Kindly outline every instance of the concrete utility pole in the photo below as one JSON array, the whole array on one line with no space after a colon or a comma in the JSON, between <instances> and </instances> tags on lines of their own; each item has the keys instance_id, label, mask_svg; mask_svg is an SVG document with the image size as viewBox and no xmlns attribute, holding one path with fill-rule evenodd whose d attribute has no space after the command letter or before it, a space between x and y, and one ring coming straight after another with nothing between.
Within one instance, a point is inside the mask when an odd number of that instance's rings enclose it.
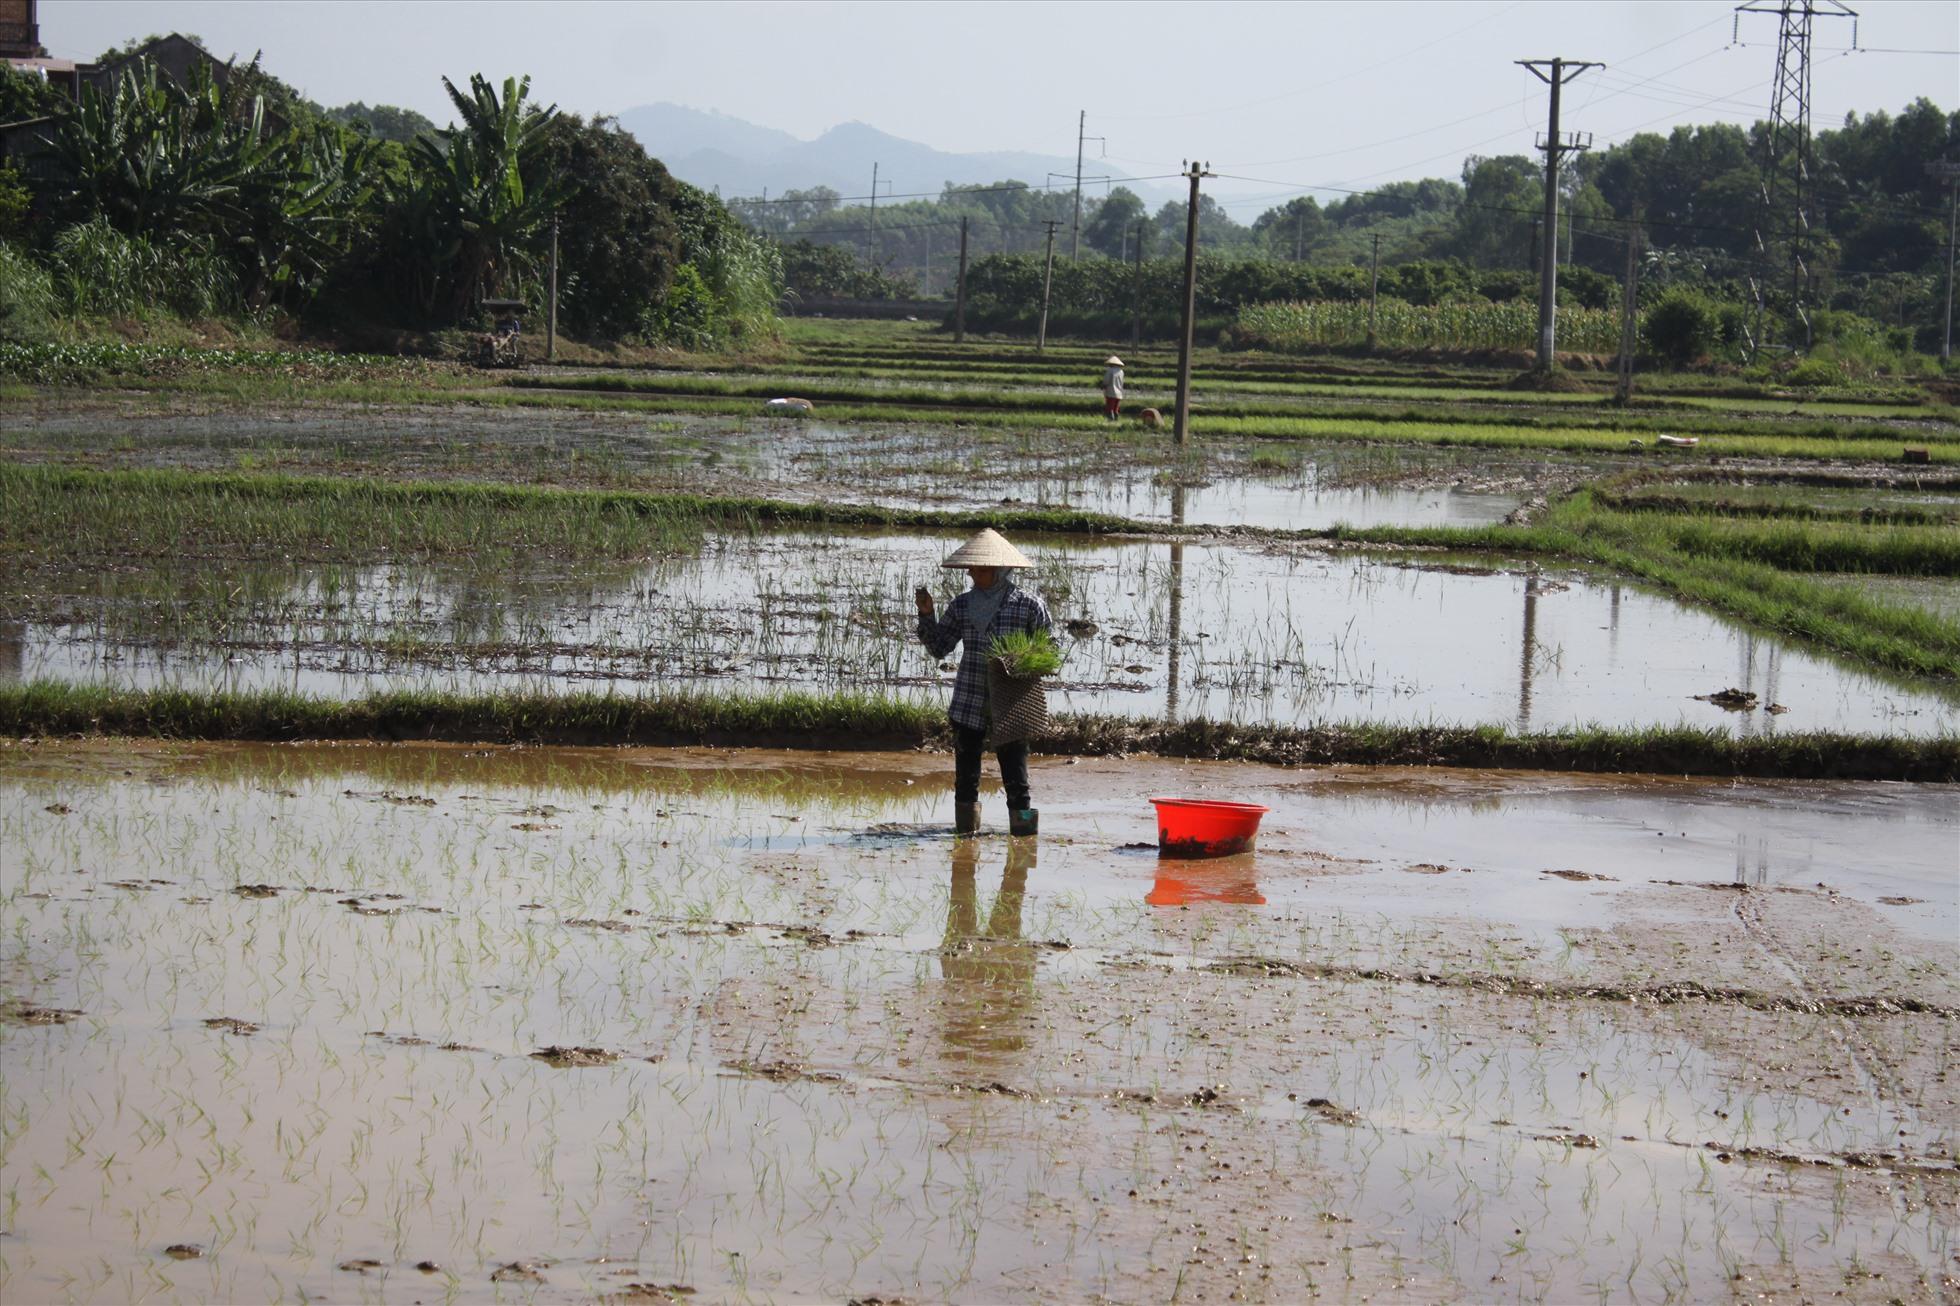
<instances>
[{"instance_id":1,"label":"concrete utility pole","mask_svg":"<svg viewBox=\"0 0 1960 1306\"><path fill-rule=\"evenodd\" d=\"M1380 233L1372 233L1372 244L1370 270L1369 315L1367 337L1367 348L1371 351L1376 347L1378 272Z\"/></svg>"},{"instance_id":2,"label":"concrete utility pole","mask_svg":"<svg viewBox=\"0 0 1960 1306\"><path fill-rule=\"evenodd\" d=\"M1637 228L1630 228L1627 237L1627 252L1623 290L1623 307L1621 341L1615 402L1624 405L1631 399L1634 356L1636 347L1638 268L1638 256L1641 243L1640 233Z\"/></svg>"},{"instance_id":3,"label":"concrete utility pole","mask_svg":"<svg viewBox=\"0 0 1960 1306\"><path fill-rule=\"evenodd\" d=\"M1142 294L1144 267L1144 245L1145 223L1139 220L1136 230L1136 241L1134 257L1133 302L1133 319L1130 345L1133 350L1140 349L1142 312Z\"/></svg>"},{"instance_id":4,"label":"concrete utility pole","mask_svg":"<svg viewBox=\"0 0 1960 1306\"><path fill-rule=\"evenodd\" d=\"M1084 146L1086 139L1094 139L1106 143L1106 137L1089 138L1085 136L1086 126L1086 110L1079 112L1077 165L1075 170L1074 205L1070 258L1073 263L1079 258L1079 237L1082 197Z\"/></svg>"},{"instance_id":5,"label":"concrete utility pole","mask_svg":"<svg viewBox=\"0 0 1960 1306\"><path fill-rule=\"evenodd\" d=\"M1952 355L1952 338L1956 235L1960 233L1960 161L1944 160L1928 164L1928 171L1949 181L1950 198L1948 261L1941 356L1942 363L1950 362Z\"/></svg>"},{"instance_id":6,"label":"concrete utility pole","mask_svg":"<svg viewBox=\"0 0 1960 1306\"><path fill-rule=\"evenodd\" d=\"M968 235L968 217L962 216L960 224L960 239L955 310L955 343L964 343L964 316L966 300L966 286Z\"/></svg>"},{"instance_id":7,"label":"concrete utility pole","mask_svg":"<svg viewBox=\"0 0 1960 1306\"><path fill-rule=\"evenodd\" d=\"M551 235L547 316L547 362L555 362L557 326L559 244L559 219L555 214L552 220Z\"/></svg>"},{"instance_id":8,"label":"concrete utility pole","mask_svg":"<svg viewBox=\"0 0 1960 1306\"><path fill-rule=\"evenodd\" d=\"M879 190L879 163L874 161L874 170L871 190L866 248L866 263L875 263L876 223L876 202ZM893 184L888 180L882 184L888 187Z\"/></svg>"},{"instance_id":9,"label":"concrete utility pole","mask_svg":"<svg viewBox=\"0 0 1960 1306\"><path fill-rule=\"evenodd\" d=\"M880 164L874 160L874 170L871 188L865 257L867 264L873 263L876 225L876 202L879 184L878 173Z\"/></svg>"},{"instance_id":10,"label":"concrete utility pole","mask_svg":"<svg viewBox=\"0 0 1960 1306\"><path fill-rule=\"evenodd\" d=\"M1174 428L1174 441L1180 445L1188 443L1188 420L1191 358L1195 324L1195 269L1199 224L1199 185L1202 178L1212 176L1206 166L1190 160L1187 175L1190 186L1187 214L1187 231Z\"/></svg>"},{"instance_id":11,"label":"concrete utility pole","mask_svg":"<svg viewBox=\"0 0 1960 1306\"><path fill-rule=\"evenodd\" d=\"M1540 147L1546 154L1544 190L1543 249L1540 260L1540 297L1536 370L1548 373L1554 366L1558 213L1558 177L1562 155L1590 149L1590 136L1581 141L1577 133L1562 139L1559 126L1561 87L1588 69L1605 67L1601 63L1554 58L1550 60L1526 60L1516 61L1550 86L1549 126Z\"/></svg>"},{"instance_id":12,"label":"concrete utility pole","mask_svg":"<svg viewBox=\"0 0 1960 1306\"><path fill-rule=\"evenodd\" d=\"M1046 229L1046 250L1044 262L1044 279L1037 339L1037 352L1044 352L1052 281L1052 270L1055 234L1060 224L1058 219L1045 220Z\"/></svg>"}]
</instances>

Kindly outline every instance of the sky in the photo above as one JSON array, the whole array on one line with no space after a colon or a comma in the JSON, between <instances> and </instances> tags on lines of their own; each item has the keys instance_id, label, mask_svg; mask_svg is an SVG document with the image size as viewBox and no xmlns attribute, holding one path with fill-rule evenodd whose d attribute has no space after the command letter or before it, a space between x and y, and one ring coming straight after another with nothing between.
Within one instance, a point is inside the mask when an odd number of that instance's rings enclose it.
<instances>
[{"instance_id":1,"label":"sky","mask_svg":"<svg viewBox=\"0 0 1960 1306\"><path fill-rule=\"evenodd\" d=\"M439 78L530 73L538 99L589 115L667 100L811 137L851 120L949 151L1026 150L1072 156L1080 111L1088 111L1089 173L1100 155L1134 177L1169 175L1195 157L1220 174L1205 187L1244 220L1295 193L1366 189L1395 179L1459 175L1466 154L1529 153L1545 124L1547 88L1514 60L1557 57L1604 62L1565 88L1561 128L1593 133L1597 146L1685 122L1749 122L1765 116L1775 66L1777 17L1744 14L1738 32L1731 0L1379 0L1375 3L1083 3L940 0L936 3L651 3L632 0L176 0L42 0L42 39L54 56L86 59L127 38L173 30L199 35L218 56L263 52L266 67L321 103L382 102L414 108L443 124L450 116ZM1853 19L1818 19L1813 50L1813 123L1834 126L1848 112L1895 111L1923 95L1949 111L1960 106L1960 5L1950 0L1854 0L1859 51L1851 52Z\"/></svg>"}]
</instances>

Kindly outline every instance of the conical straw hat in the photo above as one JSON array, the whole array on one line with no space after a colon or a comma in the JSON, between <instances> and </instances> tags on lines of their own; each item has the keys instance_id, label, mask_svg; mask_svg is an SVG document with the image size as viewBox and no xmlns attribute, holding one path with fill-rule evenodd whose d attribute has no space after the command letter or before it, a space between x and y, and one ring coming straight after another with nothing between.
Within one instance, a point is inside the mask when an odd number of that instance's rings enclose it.
<instances>
[{"instance_id":1,"label":"conical straw hat","mask_svg":"<svg viewBox=\"0 0 1960 1306\"><path fill-rule=\"evenodd\" d=\"M980 531L949 556L941 565L946 568L990 567L1005 568L1029 568L1033 566L1031 560L995 530L987 528Z\"/></svg>"},{"instance_id":2,"label":"conical straw hat","mask_svg":"<svg viewBox=\"0 0 1960 1306\"><path fill-rule=\"evenodd\" d=\"M1123 363L1119 356L1111 355L1105 361L1107 365L1122 367Z\"/></svg>"}]
</instances>

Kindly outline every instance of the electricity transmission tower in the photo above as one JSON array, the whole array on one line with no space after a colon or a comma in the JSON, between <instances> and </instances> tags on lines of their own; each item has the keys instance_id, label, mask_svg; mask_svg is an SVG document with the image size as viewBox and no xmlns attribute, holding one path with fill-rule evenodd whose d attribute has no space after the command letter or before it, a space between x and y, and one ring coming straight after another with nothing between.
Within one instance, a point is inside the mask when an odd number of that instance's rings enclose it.
<instances>
[{"instance_id":1,"label":"electricity transmission tower","mask_svg":"<svg viewBox=\"0 0 1960 1306\"><path fill-rule=\"evenodd\" d=\"M1787 243L1793 316L1801 323L1804 348L1810 345L1811 323L1804 306L1813 282L1805 258L1809 228L1807 206L1810 189L1811 45L1815 21L1820 18L1852 18L1852 47L1857 48L1856 12L1837 0L1747 0L1735 7L1732 40L1739 43L1742 14L1776 15L1779 19L1777 62L1764 147L1758 219L1754 236L1755 254L1765 266L1749 278L1755 304L1747 343L1752 354L1766 343L1766 281L1771 243L1780 232Z\"/></svg>"}]
</instances>

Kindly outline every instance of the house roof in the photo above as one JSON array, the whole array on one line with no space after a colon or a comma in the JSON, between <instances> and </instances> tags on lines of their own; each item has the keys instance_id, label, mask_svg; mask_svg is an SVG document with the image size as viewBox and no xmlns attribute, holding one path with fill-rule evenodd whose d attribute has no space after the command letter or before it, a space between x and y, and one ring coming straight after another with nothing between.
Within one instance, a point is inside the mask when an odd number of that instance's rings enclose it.
<instances>
[{"instance_id":1,"label":"house roof","mask_svg":"<svg viewBox=\"0 0 1960 1306\"><path fill-rule=\"evenodd\" d=\"M232 61L219 59L194 40L177 32L153 38L132 50L93 66L93 71L101 72L116 68L130 61L150 57L157 48L175 43L190 47L214 66L220 68L229 68Z\"/></svg>"},{"instance_id":2,"label":"house roof","mask_svg":"<svg viewBox=\"0 0 1960 1306\"><path fill-rule=\"evenodd\" d=\"M14 70L26 72L33 71L67 73L74 73L78 66L75 60L45 57L18 57L8 56L5 62Z\"/></svg>"}]
</instances>

